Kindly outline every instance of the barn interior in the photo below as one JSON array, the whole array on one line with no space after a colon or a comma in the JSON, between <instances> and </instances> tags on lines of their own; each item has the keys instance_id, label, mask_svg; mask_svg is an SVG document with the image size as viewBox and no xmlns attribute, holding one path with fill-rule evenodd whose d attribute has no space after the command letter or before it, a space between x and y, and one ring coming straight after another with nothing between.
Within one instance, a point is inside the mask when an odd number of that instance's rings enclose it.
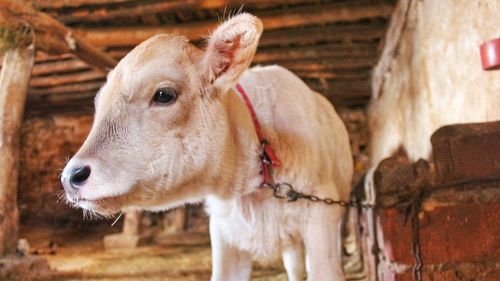
<instances>
[{"instance_id":1,"label":"barn interior","mask_svg":"<svg viewBox=\"0 0 500 281\"><path fill-rule=\"evenodd\" d=\"M0 280L209 280L211 272L210 244L207 217L201 204L160 213L127 210L113 218L95 218L67 205L59 177L66 162L81 146L92 126L95 94L105 82L107 72L137 44L158 33L185 34L194 45L203 48L211 30L226 18L243 11L259 16L265 27L252 65L281 65L292 71L332 103L348 129L354 161L353 199L377 208L351 207L344 232L343 263L347 280L500 280L500 226L498 215L500 208L500 39L500 2L488 0L199 0L190 1L172 0L0 0L0 54L2 58L0 90ZM287 280L283 264L277 262L272 264L255 264L251 280Z\"/></svg>"}]
</instances>

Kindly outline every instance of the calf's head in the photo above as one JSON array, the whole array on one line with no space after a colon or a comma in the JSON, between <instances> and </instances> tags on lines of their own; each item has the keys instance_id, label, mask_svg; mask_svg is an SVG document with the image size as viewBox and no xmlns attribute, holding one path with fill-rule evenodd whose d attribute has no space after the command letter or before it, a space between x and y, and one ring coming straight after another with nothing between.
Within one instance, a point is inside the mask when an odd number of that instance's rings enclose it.
<instances>
[{"instance_id":1,"label":"calf's head","mask_svg":"<svg viewBox=\"0 0 500 281\"><path fill-rule=\"evenodd\" d=\"M108 74L107 81L95 98L96 112L91 132L82 147L67 164L61 176L67 199L74 205L102 214L112 214L127 206L152 209L173 207L182 203L198 200L209 191L211 178L217 176L213 170L222 160L219 152L228 134L226 111L221 97L235 84L242 73L246 70L254 55L262 29L262 24L258 19L248 14L240 14L221 24L209 38L206 50L202 51L191 45L185 37L173 35L157 35L140 44L119 62L115 69Z\"/></svg>"}]
</instances>

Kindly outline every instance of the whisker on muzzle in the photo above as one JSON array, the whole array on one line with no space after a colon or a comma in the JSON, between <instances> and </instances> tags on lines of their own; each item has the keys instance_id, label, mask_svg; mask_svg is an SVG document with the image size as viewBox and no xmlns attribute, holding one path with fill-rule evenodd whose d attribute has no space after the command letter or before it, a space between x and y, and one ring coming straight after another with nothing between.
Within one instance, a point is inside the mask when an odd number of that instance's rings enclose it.
<instances>
[{"instance_id":1,"label":"whisker on muzzle","mask_svg":"<svg viewBox=\"0 0 500 281\"><path fill-rule=\"evenodd\" d=\"M112 228L118 221L122 216L123 215L123 211L122 210L116 218L111 225Z\"/></svg>"}]
</instances>

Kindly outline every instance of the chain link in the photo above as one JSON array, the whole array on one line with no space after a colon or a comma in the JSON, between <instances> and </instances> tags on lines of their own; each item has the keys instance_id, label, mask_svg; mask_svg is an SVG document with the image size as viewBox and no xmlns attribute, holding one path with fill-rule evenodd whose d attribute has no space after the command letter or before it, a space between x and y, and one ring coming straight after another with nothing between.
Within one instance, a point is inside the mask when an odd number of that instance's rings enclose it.
<instances>
[{"instance_id":1,"label":"chain link","mask_svg":"<svg viewBox=\"0 0 500 281\"><path fill-rule=\"evenodd\" d=\"M273 192L274 197L281 199L285 199L289 202L294 202L300 199L302 199L317 203L317 202L326 204L327 205L338 205L342 207L360 207L366 209L370 209L376 206L373 204L362 203L357 201L351 200L347 201L343 200L336 200L328 197L322 198L315 195L307 194L300 192L296 191L292 185L288 183L276 183L278 184L263 183L260 187L269 188L274 191Z\"/></svg>"}]
</instances>

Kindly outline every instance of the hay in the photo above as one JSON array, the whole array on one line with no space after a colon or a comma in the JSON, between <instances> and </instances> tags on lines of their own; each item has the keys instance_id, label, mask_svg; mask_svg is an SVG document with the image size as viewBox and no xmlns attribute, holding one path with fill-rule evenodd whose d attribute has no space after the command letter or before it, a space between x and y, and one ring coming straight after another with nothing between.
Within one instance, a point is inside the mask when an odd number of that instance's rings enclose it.
<instances>
[{"instance_id":1,"label":"hay","mask_svg":"<svg viewBox=\"0 0 500 281\"><path fill-rule=\"evenodd\" d=\"M29 26L17 24L11 24L4 26L0 26L0 51L5 52L3 51L21 46L26 46L31 44L33 38L32 33L33 35L32 28Z\"/></svg>"}]
</instances>

